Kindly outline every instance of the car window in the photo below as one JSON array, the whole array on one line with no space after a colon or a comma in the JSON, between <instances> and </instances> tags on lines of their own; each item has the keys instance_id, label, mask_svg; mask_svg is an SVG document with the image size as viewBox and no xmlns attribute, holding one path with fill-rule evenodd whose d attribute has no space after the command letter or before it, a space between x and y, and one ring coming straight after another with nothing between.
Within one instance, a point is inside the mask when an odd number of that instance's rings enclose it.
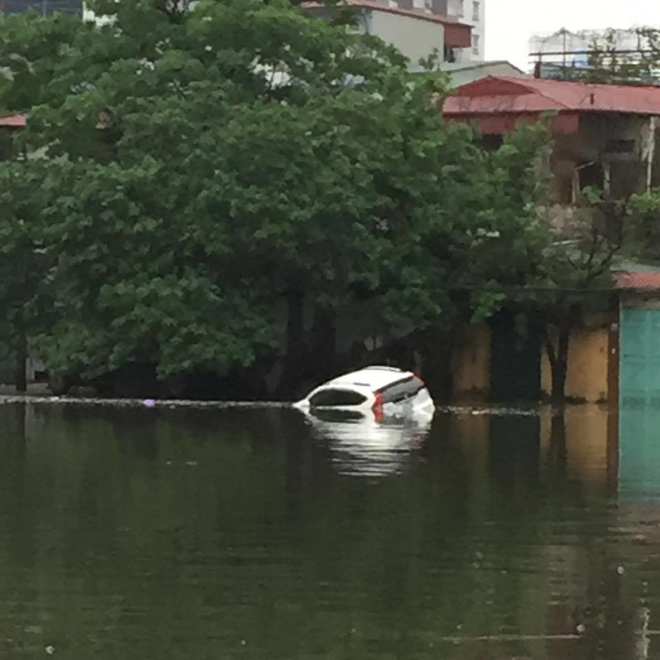
<instances>
[{"instance_id":1,"label":"car window","mask_svg":"<svg viewBox=\"0 0 660 660\"><path fill-rule=\"evenodd\" d=\"M314 407L349 406L356 406L366 402L366 396L358 392L349 390L339 389L324 389L313 395L310 400L310 406Z\"/></svg>"},{"instance_id":2,"label":"car window","mask_svg":"<svg viewBox=\"0 0 660 660\"><path fill-rule=\"evenodd\" d=\"M381 389L380 392L382 403L396 403L415 396L419 391L425 387L423 381L415 376L411 376L396 382Z\"/></svg>"}]
</instances>

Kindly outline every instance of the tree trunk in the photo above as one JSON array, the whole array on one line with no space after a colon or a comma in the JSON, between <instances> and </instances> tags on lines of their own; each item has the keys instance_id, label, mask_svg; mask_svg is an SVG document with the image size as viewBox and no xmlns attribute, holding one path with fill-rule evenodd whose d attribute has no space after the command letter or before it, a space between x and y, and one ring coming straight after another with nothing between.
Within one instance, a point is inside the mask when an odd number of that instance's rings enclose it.
<instances>
[{"instance_id":1,"label":"tree trunk","mask_svg":"<svg viewBox=\"0 0 660 660\"><path fill-rule=\"evenodd\" d=\"M19 393L25 393L27 390L27 381L26 364L28 355L27 354L27 338L23 329L19 328L17 331L17 343L15 361L15 381L16 391Z\"/></svg>"},{"instance_id":2,"label":"tree trunk","mask_svg":"<svg viewBox=\"0 0 660 660\"><path fill-rule=\"evenodd\" d=\"M312 332L312 357L311 370L313 375L322 379L331 376L333 371L336 352L336 317L335 310L327 307L316 306L314 312L314 316Z\"/></svg>"},{"instance_id":3,"label":"tree trunk","mask_svg":"<svg viewBox=\"0 0 660 660\"><path fill-rule=\"evenodd\" d=\"M559 402L565 400L565 390L568 371L568 362L570 342L570 325L567 323L562 323L559 328L559 332L555 362L552 366L552 396L553 400Z\"/></svg>"},{"instance_id":4,"label":"tree trunk","mask_svg":"<svg viewBox=\"0 0 660 660\"><path fill-rule=\"evenodd\" d=\"M452 351L455 343L452 333L438 330L434 328L421 332L421 344L423 371L421 373L435 400L446 402L451 400L453 392L453 382L451 364Z\"/></svg>"},{"instance_id":5,"label":"tree trunk","mask_svg":"<svg viewBox=\"0 0 660 660\"><path fill-rule=\"evenodd\" d=\"M297 291L292 291L287 294L287 315L286 352L284 369L279 389L281 396L291 396L297 393L300 383L304 376L302 367L305 362L304 319L304 295Z\"/></svg>"},{"instance_id":6,"label":"tree trunk","mask_svg":"<svg viewBox=\"0 0 660 660\"><path fill-rule=\"evenodd\" d=\"M546 327L546 347L551 369L551 397L554 402L561 403L565 401L566 397L565 393L568 370L571 330L572 332L573 320L576 309L573 305L572 307L561 315L558 325L557 345Z\"/></svg>"}]
</instances>

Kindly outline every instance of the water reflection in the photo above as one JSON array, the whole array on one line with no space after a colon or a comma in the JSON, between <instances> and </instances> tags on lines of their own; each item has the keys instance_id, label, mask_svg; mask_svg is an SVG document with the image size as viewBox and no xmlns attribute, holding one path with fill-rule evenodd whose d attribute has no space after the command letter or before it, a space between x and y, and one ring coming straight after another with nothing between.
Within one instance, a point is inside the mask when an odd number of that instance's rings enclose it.
<instances>
[{"instance_id":1,"label":"water reflection","mask_svg":"<svg viewBox=\"0 0 660 660\"><path fill-rule=\"evenodd\" d=\"M321 442L327 442L331 452L332 460L341 474L355 476L380 477L392 474L398 474L415 464L420 458L419 452L429 432L433 417L432 413L418 413L401 416L388 416L377 420L373 414L363 414L359 412L332 410L313 410L306 416L312 428L314 437Z\"/></svg>"},{"instance_id":2,"label":"water reflection","mask_svg":"<svg viewBox=\"0 0 660 660\"><path fill-rule=\"evenodd\" d=\"M550 411L459 411L438 413L430 427L392 419L376 427L364 420L317 419L309 423L295 410L172 411L0 405L0 658L43 658L51 645L57 657L80 660L92 657L289 659L332 658L599 660L634 660L660 657L660 498L653 452L658 443L652 410L621 410L620 418L596 407L576 407L561 416Z\"/></svg>"},{"instance_id":3,"label":"water reflection","mask_svg":"<svg viewBox=\"0 0 660 660\"><path fill-rule=\"evenodd\" d=\"M622 406L620 413L620 488L623 496L636 498L643 497L658 498L660 494L660 407L649 404L636 406L632 404Z\"/></svg>"}]
</instances>

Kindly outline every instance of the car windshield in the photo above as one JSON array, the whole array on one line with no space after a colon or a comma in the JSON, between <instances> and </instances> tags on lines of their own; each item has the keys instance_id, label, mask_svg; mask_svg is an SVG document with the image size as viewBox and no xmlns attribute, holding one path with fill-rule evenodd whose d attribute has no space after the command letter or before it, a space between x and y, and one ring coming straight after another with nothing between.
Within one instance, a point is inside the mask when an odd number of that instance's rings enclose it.
<instances>
[{"instance_id":1,"label":"car windshield","mask_svg":"<svg viewBox=\"0 0 660 660\"><path fill-rule=\"evenodd\" d=\"M353 390L337 389L325 389L318 392L311 397L310 402L310 407L332 407L357 406L365 402L367 398L362 394Z\"/></svg>"},{"instance_id":2,"label":"car windshield","mask_svg":"<svg viewBox=\"0 0 660 660\"><path fill-rule=\"evenodd\" d=\"M380 390L382 403L397 403L415 396L419 391L425 387L423 382L415 376L411 376L396 382Z\"/></svg>"}]
</instances>

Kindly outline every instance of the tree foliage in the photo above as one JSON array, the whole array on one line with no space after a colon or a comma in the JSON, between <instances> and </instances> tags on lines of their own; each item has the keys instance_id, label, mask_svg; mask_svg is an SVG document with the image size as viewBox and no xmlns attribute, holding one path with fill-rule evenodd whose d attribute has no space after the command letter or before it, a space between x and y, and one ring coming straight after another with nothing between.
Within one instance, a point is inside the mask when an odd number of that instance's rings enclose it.
<instances>
[{"instance_id":1,"label":"tree foliage","mask_svg":"<svg viewBox=\"0 0 660 660\"><path fill-rule=\"evenodd\" d=\"M554 73L549 76L560 79L602 84L624 84L657 85L660 80L660 29L646 26L624 31L613 29L606 30L592 41L586 52L573 53L567 52L561 65L557 62L553 67ZM630 48L631 39L622 42L621 36L622 32L636 40L636 47ZM565 62L567 58L578 54L585 57L570 63Z\"/></svg>"},{"instance_id":2,"label":"tree foliage","mask_svg":"<svg viewBox=\"0 0 660 660\"><path fill-rule=\"evenodd\" d=\"M369 300L382 323L419 328L487 317L501 304L503 286L523 286L535 269L550 233L535 209L543 188L539 170L548 136L533 127L511 135L497 152L483 150L470 127L444 122L439 107L445 88L434 78L410 81L402 56L372 37L351 34L344 26L308 17L286 0L204 0L182 12L179 5L144 0L94 3L95 10L106 18L96 25L33 16L1 18L2 57L23 67L0 88L0 105L30 112L21 143L32 158L6 165L3 183L12 200L29 199L29 222L23 225L3 211L0 230L10 232L27 226L30 245L41 245L50 258L35 270L50 292L49 316L30 329L51 370L93 376L134 364L152 364L161 379L199 372L225 373L275 359L283 347L285 300L336 314ZM34 193L21 191L29 167L40 170ZM299 322L300 352L305 355L304 328Z\"/></svg>"}]
</instances>

